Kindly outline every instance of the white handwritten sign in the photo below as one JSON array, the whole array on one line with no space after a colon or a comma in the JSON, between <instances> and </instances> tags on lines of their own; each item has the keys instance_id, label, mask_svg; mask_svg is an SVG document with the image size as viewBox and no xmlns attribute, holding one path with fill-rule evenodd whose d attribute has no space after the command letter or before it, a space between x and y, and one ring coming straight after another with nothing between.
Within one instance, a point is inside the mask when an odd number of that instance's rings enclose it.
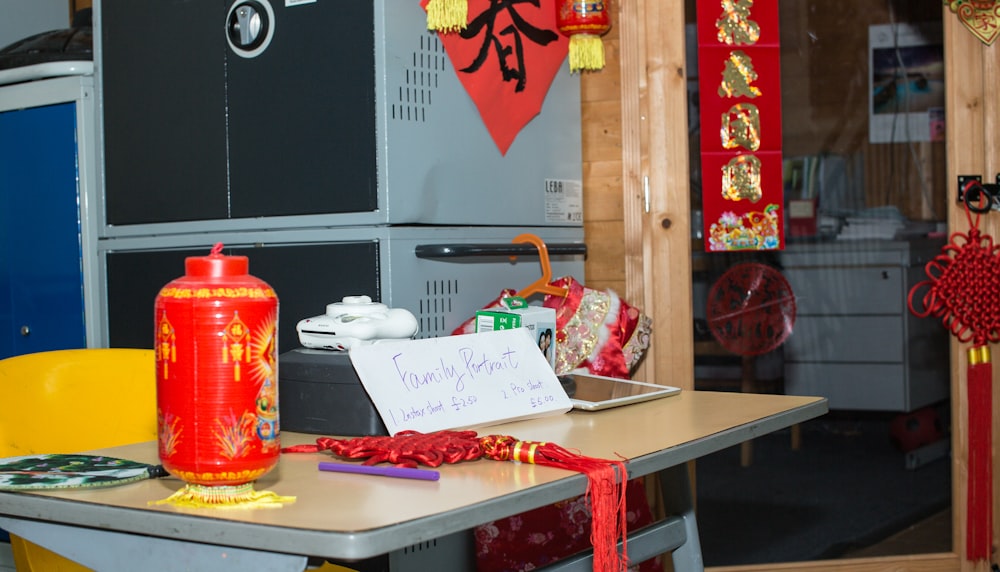
<instances>
[{"instance_id":1,"label":"white handwritten sign","mask_svg":"<svg viewBox=\"0 0 1000 572\"><path fill-rule=\"evenodd\" d=\"M564 413L570 410L572 405L550 365L528 332L522 328L492 332L356 346L351 350L350 357L361 381L372 400L390 434L405 430L428 432L477 426Z\"/></svg>"}]
</instances>

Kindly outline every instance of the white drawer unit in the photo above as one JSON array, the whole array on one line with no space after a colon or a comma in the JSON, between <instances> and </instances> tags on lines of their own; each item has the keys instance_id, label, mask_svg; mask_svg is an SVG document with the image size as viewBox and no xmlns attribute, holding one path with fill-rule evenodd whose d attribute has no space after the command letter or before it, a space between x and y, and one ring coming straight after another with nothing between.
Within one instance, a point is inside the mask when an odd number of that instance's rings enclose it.
<instances>
[{"instance_id":1,"label":"white drawer unit","mask_svg":"<svg viewBox=\"0 0 1000 572\"><path fill-rule=\"evenodd\" d=\"M907 296L912 286L928 278L923 265L941 251L943 240L920 239L909 241L848 241L789 245L780 257L783 271L796 296L797 316L793 332L784 345L786 394L827 396L831 409L908 412L947 398L949 389L948 333L938 319L915 317L908 309Z\"/></svg>"}]
</instances>

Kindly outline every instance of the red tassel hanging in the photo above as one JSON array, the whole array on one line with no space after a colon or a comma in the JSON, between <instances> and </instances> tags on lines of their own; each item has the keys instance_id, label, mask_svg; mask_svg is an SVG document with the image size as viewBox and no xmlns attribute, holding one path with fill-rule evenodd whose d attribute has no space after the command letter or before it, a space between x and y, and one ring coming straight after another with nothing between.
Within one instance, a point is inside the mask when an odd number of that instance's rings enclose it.
<instances>
[{"instance_id":1,"label":"red tassel hanging","mask_svg":"<svg viewBox=\"0 0 1000 572\"><path fill-rule=\"evenodd\" d=\"M339 456L350 459L365 459L365 465L387 462L403 467L414 467L420 464L436 468L444 463L454 463L484 458L500 461L517 461L581 472L588 477L587 497L591 502L592 516L591 542L594 548L594 571L625 571L627 566L625 484L628 478L624 461L602 459L584 456L552 443L521 441L509 436L495 435L480 437L473 431L443 431L427 434L404 430L393 437L371 436L348 439L318 438L315 445L301 445L284 448L283 452L315 452L328 450ZM617 550L617 541L621 537L623 546L621 555Z\"/></svg>"},{"instance_id":2,"label":"red tassel hanging","mask_svg":"<svg viewBox=\"0 0 1000 572\"><path fill-rule=\"evenodd\" d=\"M989 346L978 346L969 349L968 382L967 388L969 441L968 451L967 522L967 558L972 561L989 559L991 553L992 509L992 462L991 415L992 393L991 389L992 371Z\"/></svg>"}]
</instances>

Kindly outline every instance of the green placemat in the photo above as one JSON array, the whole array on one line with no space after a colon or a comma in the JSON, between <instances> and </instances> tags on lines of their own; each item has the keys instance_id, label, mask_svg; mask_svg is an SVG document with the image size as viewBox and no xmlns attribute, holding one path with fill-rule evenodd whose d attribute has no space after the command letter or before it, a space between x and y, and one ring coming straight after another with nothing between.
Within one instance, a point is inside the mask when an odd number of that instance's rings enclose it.
<instances>
[{"instance_id":1,"label":"green placemat","mask_svg":"<svg viewBox=\"0 0 1000 572\"><path fill-rule=\"evenodd\" d=\"M79 454L41 454L28 456L0 458L0 490L32 490L103 487L114 486L167 475L162 466L143 463L113 457Z\"/></svg>"}]
</instances>

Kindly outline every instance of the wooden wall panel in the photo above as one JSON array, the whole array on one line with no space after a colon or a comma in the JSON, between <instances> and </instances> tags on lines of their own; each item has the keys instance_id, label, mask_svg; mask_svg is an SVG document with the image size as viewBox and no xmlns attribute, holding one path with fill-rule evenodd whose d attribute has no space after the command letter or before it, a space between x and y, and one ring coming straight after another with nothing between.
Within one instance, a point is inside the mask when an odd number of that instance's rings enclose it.
<instances>
[{"instance_id":1,"label":"wooden wall panel","mask_svg":"<svg viewBox=\"0 0 1000 572\"><path fill-rule=\"evenodd\" d=\"M617 19L613 16L613 28L603 37L607 64L602 71L583 74L581 78L581 103L583 147L584 229L588 250L585 266L586 284L592 288L611 289L623 296L626 290L623 235L621 85L619 41L620 26L616 25Z\"/></svg>"},{"instance_id":2,"label":"wooden wall panel","mask_svg":"<svg viewBox=\"0 0 1000 572\"><path fill-rule=\"evenodd\" d=\"M615 100L599 100L590 102L582 106L581 114L582 118L583 154L583 162L607 160L607 157L621 156L621 127L620 102ZM618 212L619 217L623 214Z\"/></svg>"},{"instance_id":3,"label":"wooden wall panel","mask_svg":"<svg viewBox=\"0 0 1000 572\"><path fill-rule=\"evenodd\" d=\"M592 261L588 268L587 283L594 288L598 282L615 282L625 284L625 272L623 263L625 248L622 238L624 233L624 222L619 218L618 220L600 221L592 221L587 225L588 260ZM615 290L620 293L625 290Z\"/></svg>"},{"instance_id":4,"label":"wooden wall panel","mask_svg":"<svg viewBox=\"0 0 1000 572\"><path fill-rule=\"evenodd\" d=\"M621 161L602 161L598 160L584 163L584 179L587 183L587 191L584 195L583 202L586 224L602 221L621 221L623 210ZM622 261L616 263L621 265Z\"/></svg>"},{"instance_id":5,"label":"wooden wall panel","mask_svg":"<svg viewBox=\"0 0 1000 572\"><path fill-rule=\"evenodd\" d=\"M635 74L638 89L633 102L629 100L630 86L623 82L623 116L635 131L623 130L623 134L638 142L638 153L623 153L624 172L633 178L633 186L624 195L626 245L634 244L642 249L641 288L642 304L653 320L652 344L646 358L645 377L651 381L691 389L694 378L690 206L690 177L685 33L685 8L683 3L657 0L633 1L635 23L636 45L622 39L623 62L623 78L629 73ZM625 274L630 283L639 279L628 266ZM635 54L625 54L625 46L636 49ZM630 150L631 140L623 149Z\"/></svg>"},{"instance_id":6,"label":"wooden wall panel","mask_svg":"<svg viewBox=\"0 0 1000 572\"><path fill-rule=\"evenodd\" d=\"M947 187L950 196L956 191L958 174L982 174L988 179L1000 171L1000 161L997 157L1000 147L996 132L1000 122L1000 114L995 95L1000 84L997 62L997 45L986 47L962 26L954 15L945 11L945 40L947 159ZM953 501L953 545L960 554L965 552L966 480L968 468L968 432L963 420L968 418L967 384L965 346L953 341L951 354L952 370L952 418L957 421L952 425ZM950 230L964 232L969 228L965 213L954 200L948 200ZM980 229L994 237L998 236L1000 223L994 215L983 217ZM996 413L1000 407L1000 395L994 391L993 439L996 444L998 423ZM999 474L994 461L994 493L993 512L997 515L996 493L1000 491ZM963 561L962 570L988 570L986 563L977 568ZM994 519L994 538L997 538L997 519ZM994 366L994 387L997 372Z\"/></svg>"}]
</instances>

